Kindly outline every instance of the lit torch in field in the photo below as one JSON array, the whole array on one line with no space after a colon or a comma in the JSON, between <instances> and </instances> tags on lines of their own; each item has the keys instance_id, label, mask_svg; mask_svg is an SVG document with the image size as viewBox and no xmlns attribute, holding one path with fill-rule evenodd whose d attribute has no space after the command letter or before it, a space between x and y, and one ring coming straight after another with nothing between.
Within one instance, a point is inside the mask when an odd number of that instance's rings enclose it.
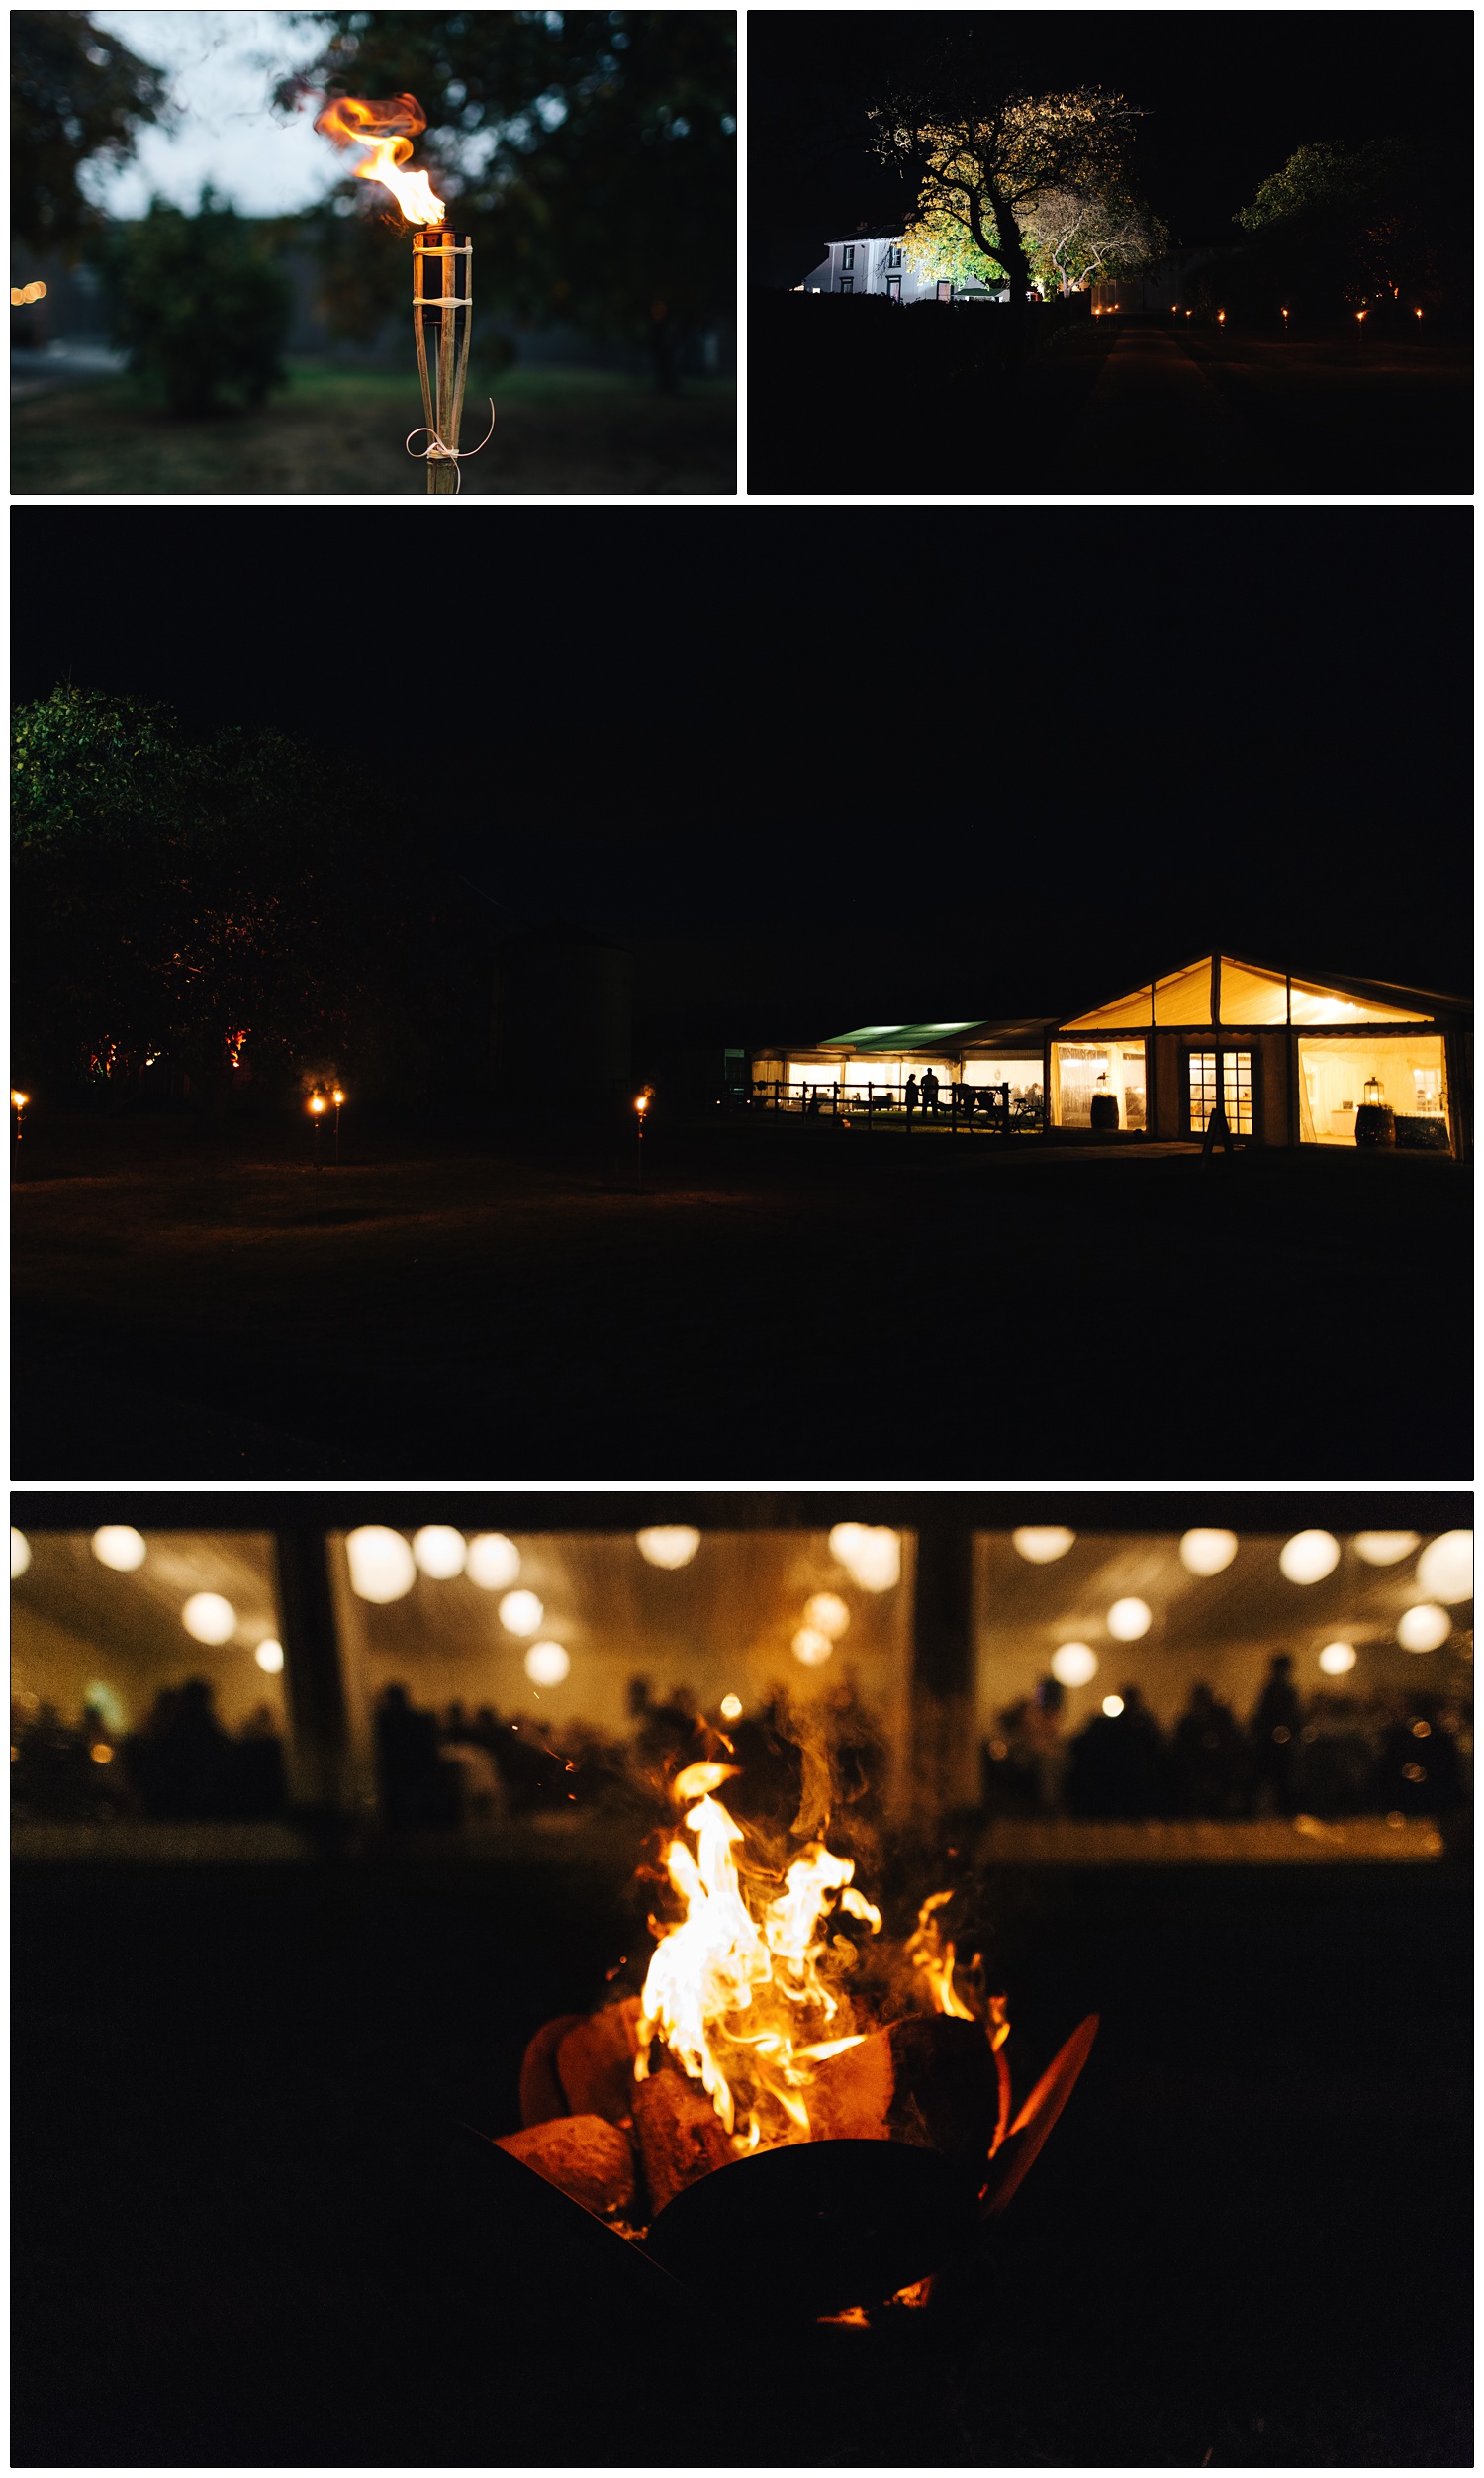
<instances>
[{"instance_id":1,"label":"lit torch in field","mask_svg":"<svg viewBox=\"0 0 1484 2478\"><path fill-rule=\"evenodd\" d=\"M460 483L458 442L472 328L472 238L459 238L444 221L444 203L433 191L426 172L408 170L414 140L427 125L416 97L405 94L383 103L352 97L333 98L315 121L316 130L338 146L357 144L367 151L354 167L355 178L379 181L393 196L413 233L413 314L425 425L409 434L409 449L426 460L429 495L457 495ZM430 445L423 451L411 450L411 436L426 434ZM429 355L428 319L434 319L432 359Z\"/></svg>"}]
</instances>

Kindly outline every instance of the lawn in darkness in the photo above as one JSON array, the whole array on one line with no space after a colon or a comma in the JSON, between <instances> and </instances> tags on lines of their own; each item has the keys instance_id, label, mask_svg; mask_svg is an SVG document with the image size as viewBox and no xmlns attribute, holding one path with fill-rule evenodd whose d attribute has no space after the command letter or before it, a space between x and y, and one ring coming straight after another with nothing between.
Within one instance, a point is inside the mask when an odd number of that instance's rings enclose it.
<instances>
[{"instance_id":1,"label":"lawn in darkness","mask_svg":"<svg viewBox=\"0 0 1484 2478\"><path fill-rule=\"evenodd\" d=\"M28 1129L15 1204L15 1471L26 1478L957 1479L1383 1479L1467 1473L1467 1174L1443 1157L1248 1150L1205 1167L1192 1147L1087 1151L1070 1144L840 1131L827 1122L676 1124L662 1110L645 1144L644 1192L635 1192L632 1120L591 1137L349 1123L343 1167L315 1175L298 1120L80 1119ZM1390 1312L1403 1295L1427 1306L1411 1321Z\"/></svg>"},{"instance_id":2,"label":"lawn in darkness","mask_svg":"<svg viewBox=\"0 0 1484 2478\"><path fill-rule=\"evenodd\" d=\"M520 2049L541 2020L600 2002L644 1899L601 1866L383 1860L327 1867L23 1866L14 1895L17 2309L14 2445L24 2464L630 2466L683 2455L676 2417L703 2461L819 2466L1467 2466L1469 2462L1468 1893L1461 1867L1007 1871L986 1886L983 1934L1009 1993L1012 2072L1022 2094L1076 2020L1097 2008L1102 2032L1067 2113L994 2237L987 2287L942 2356L924 2319L880 2351L858 2334L810 2332L780 2348L766 2318L704 2313L693 2334L685 2294L646 2327L615 2297L565 2281L456 2129L511 2129Z\"/></svg>"}]
</instances>

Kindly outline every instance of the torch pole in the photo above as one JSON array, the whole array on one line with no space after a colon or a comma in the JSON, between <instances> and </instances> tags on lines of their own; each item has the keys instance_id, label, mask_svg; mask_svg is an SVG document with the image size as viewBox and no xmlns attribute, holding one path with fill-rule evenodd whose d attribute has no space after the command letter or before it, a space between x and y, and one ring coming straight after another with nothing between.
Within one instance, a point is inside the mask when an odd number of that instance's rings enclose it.
<instances>
[{"instance_id":1,"label":"torch pole","mask_svg":"<svg viewBox=\"0 0 1484 2478\"><path fill-rule=\"evenodd\" d=\"M456 495L458 487L458 443L472 329L472 240L466 237L461 242L446 225L414 235L414 293L415 331L425 427L428 433L427 490L430 495ZM436 308L438 317L436 361L430 369L425 328L427 311ZM428 289L429 266L436 277L436 289Z\"/></svg>"}]
</instances>

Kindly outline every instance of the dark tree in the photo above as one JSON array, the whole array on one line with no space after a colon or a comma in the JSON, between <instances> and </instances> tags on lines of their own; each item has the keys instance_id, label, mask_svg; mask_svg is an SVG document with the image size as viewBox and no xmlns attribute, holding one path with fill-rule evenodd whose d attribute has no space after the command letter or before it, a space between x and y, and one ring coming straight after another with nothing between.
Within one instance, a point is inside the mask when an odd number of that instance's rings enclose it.
<instances>
[{"instance_id":1,"label":"dark tree","mask_svg":"<svg viewBox=\"0 0 1484 2478\"><path fill-rule=\"evenodd\" d=\"M729 312L735 295L735 33L729 12L330 12L326 50L304 78L280 88L280 102L292 109L309 86L381 99L404 91L416 95L429 123L418 150L456 221L483 245L479 296L533 324L563 321L607 340L647 343L659 385L674 386L686 340ZM367 289L365 260L330 230L331 263L367 324L403 300L406 266L398 252L384 250L386 294ZM371 220L387 212L385 192L348 178L341 201Z\"/></svg>"},{"instance_id":2,"label":"dark tree","mask_svg":"<svg viewBox=\"0 0 1484 2478\"><path fill-rule=\"evenodd\" d=\"M235 402L255 409L284 377L280 356L292 310L288 282L273 257L273 235L245 220L207 186L193 216L156 196L142 221L120 228L103 245L101 259L113 298L113 338L128 349L133 370L161 385L172 413L196 418Z\"/></svg>"},{"instance_id":3,"label":"dark tree","mask_svg":"<svg viewBox=\"0 0 1484 2478\"><path fill-rule=\"evenodd\" d=\"M1412 143L1388 137L1359 143L1308 143L1298 148L1278 171L1262 182L1252 205L1238 212L1236 222L1253 237L1252 268L1267 291L1283 290L1316 311L1382 307L1406 317L1420 304L1438 300L1440 272L1448 254L1450 216L1433 159Z\"/></svg>"},{"instance_id":4,"label":"dark tree","mask_svg":"<svg viewBox=\"0 0 1484 2478\"><path fill-rule=\"evenodd\" d=\"M96 28L83 11L15 11L11 15L12 221L16 237L36 246L69 244L104 221L77 187L80 165L99 156L117 163L131 154L139 129L160 119L166 91L163 74L137 57L117 38Z\"/></svg>"}]
</instances>

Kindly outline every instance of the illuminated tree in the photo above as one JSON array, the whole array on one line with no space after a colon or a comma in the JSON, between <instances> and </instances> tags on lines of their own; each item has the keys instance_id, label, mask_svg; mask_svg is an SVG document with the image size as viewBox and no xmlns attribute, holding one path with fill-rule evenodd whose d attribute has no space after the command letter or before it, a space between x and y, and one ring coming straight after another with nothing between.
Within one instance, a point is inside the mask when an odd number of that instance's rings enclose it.
<instances>
[{"instance_id":1,"label":"illuminated tree","mask_svg":"<svg viewBox=\"0 0 1484 2478\"><path fill-rule=\"evenodd\" d=\"M12 225L17 237L35 246L71 243L104 220L79 189L77 175L83 163L100 158L118 163L131 153L139 129L161 118L166 80L114 36L96 28L84 11L14 11L11 16L11 110Z\"/></svg>"},{"instance_id":2,"label":"illuminated tree","mask_svg":"<svg viewBox=\"0 0 1484 2478\"><path fill-rule=\"evenodd\" d=\"M1092 282L1129 275L1164 251L1170 243L1164 226L1130 200L1104 199L1071 189L1056 188L1038 195L1025 214L1023 228L1029 256L1045 291L1065 294Z\"/></svg>"},{"instance_id":3,"label":"illuminated tree","mask_svg":"<svg viewBox=\"0 0 1484 2478\"><path fill-rule=\"evenodd\" d=\"M1384 139L1357 145L1315 143L1303 145L1259 187L1252 206L1239 211L1235 220L1255 238L1258 264L1271 286L1304 291L1317 300L1343 298L1353 305L1433 294L1438 278L1437 235L1444 220L1435 195L1435 168L1401 141Z\"/></svg>"},{"instance_id":4,"label":"illuminated tree","mask_svg":"<svg viewBox=\"0 0 1484 2478\"><path fill-rule=\"evenodd\" d=\"M1126 156L1136 113L1122 97L1085 87L1058 95L1012 94L996 102L950 109L941 94L891 96L872 110L878 152L920 184L915 221L937 216L944 232L955 228L983 259L1003 270L1013 306L1024 303L1034 275L1026 228L1039 198L1059 189L1105 201L1127 194Z\"/></svg>"},{"instance_id":5,"label":"illuminated tree","mask_svg":"<svg viewBox=\"0 0 1484 2478\"><path fill-rule=\"evenodd\" d=\"M904 258L922 280L947 279L958 285L976 283L998 286L1005 280L999 260L980 251L961 223L947 215L941 207L933 206L913 216L905 225L902 244Z\"/></svg>"}]
</instances>

